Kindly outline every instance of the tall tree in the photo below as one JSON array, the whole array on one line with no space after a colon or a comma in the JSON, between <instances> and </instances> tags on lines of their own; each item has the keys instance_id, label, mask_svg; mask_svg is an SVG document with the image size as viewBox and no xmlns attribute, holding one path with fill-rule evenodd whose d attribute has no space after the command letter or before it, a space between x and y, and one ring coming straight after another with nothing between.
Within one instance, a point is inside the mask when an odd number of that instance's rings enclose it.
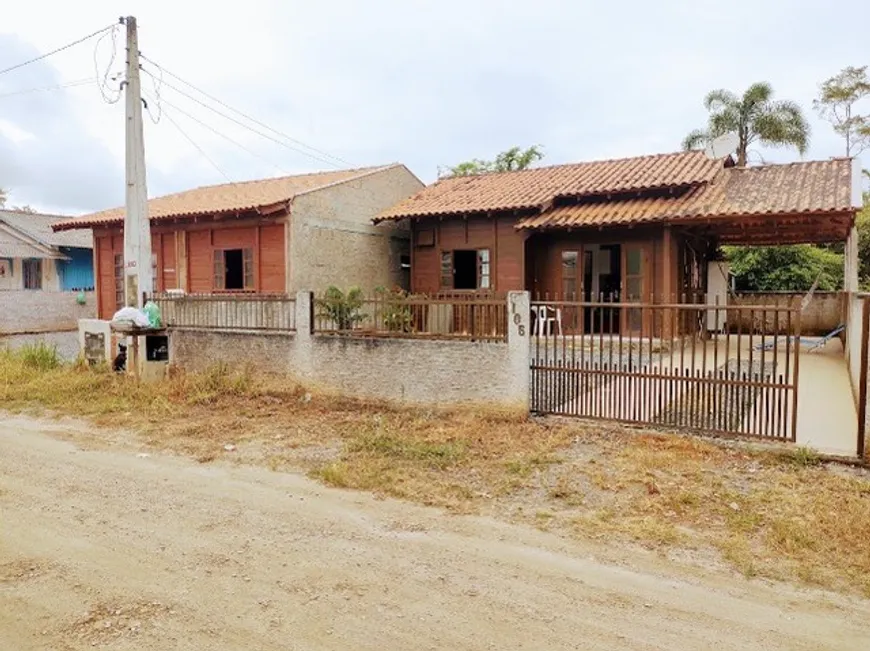
<instances>
[{"instance_id":1,"label":"tall tree","mask_svg":"<svg viewBox=\"0 0 870 651\"><path fill-rule=\"evenodd\" d=\"M858 113L856 104L870 97L870 80L867 73L867 66L859 67L848 66L821 84L818 98L812 104L820 116L831 123L835 131L845 139L847 157L858 155L870 145L870 112L862 114ZM870 111L870 99L864 107Z\"/></svg>"},{"instance_id":2,"label":"tall tree","mask_svg":"<svg viewBox=\"0 0 870 651\"><path fill-rule=\"evenodd\" d=\"M0 188L0 209L4 208L7 200L7 191L2 188Z\"/></svg>"},{"instance_id":3,"label":"tall tree","mask_svg":"<svg viewBox=\"0 0 870 651\"><path fill-rule=\"evenodd\" d=\"M732 132L738 135L737 166L745 166L750 145L756 142L766 146L776 147L789 146L795 147L802 155L806 152L809 142L810 128L799 105L789 100L774 100L772 86L766 82L758 82L750 86L741 96L724 89L713 90L704 98L704 106L710 112L707 128L691 131L682 142L685 150L701 148L716 137Z\"/></svg>"},{"instance_id":4,"label":"tall tree","mask_svg":"<svg viewBox=\"0 0 870 651\"><path fill-rule=\"evenodd\" d=\"M494 160L490 161L474 159L460 163L441 171L439 177L468 176L492 172L503 172L527 169L544 157L543 148L537 144L526 149L516 146L498 154Z\"/></svg>"}]
</instances>

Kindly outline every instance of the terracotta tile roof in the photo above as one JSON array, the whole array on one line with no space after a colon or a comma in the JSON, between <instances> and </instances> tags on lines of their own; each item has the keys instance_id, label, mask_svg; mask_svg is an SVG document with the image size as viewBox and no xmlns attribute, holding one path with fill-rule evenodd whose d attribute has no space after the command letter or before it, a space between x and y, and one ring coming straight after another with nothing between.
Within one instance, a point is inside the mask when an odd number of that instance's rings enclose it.
<instances>
[{"instance_id":1,"label":"terracotta tile roof","mask_svg":"<svg viewBox=\"0 0 870 651\"><path fill-rule=\"evenodd\" d=\"M702 152L693 151L535 168L520 171L443 179L393 207L379 214L375 221L392 220L420 216L535 208L541 207L559 196L578 196L637 191L659 188L682 187L710 181L723 166L723 160L711 160Z\"/></svg>"},{"instance_id":2,"label":"terracotta tile roof","mask_svg":"<svg viewBox=\"0 0 870 651\"><path fill-rule=\"evenodd\" d=\"M697 186L677 196L644 197L613 201L597 200L559 206L520 221L517 227L530 229L565 228L639 223L655 221L738 216L782 215L847 212L853 212L857 209L852 204L852 161L848 159L825 160L745 168L722 168L712 182Z\"/></svg>"},{"instance_id":3,"label":"terracotta tile roof","mask_svg":"<svg viewBox=\"0 0 870 651\"><path fill-rule=\"evenodd\" d=\"M346 170L339 170L201 187L148 200L149 218L153 221L183 217L189 217L242 212L275 206L292 200L295 196L359 178L394 167L390 165ZM123 223L125 208L120 207L67 220L53 225L56 230L77 229Z\"/></svg>"}]
</instances>

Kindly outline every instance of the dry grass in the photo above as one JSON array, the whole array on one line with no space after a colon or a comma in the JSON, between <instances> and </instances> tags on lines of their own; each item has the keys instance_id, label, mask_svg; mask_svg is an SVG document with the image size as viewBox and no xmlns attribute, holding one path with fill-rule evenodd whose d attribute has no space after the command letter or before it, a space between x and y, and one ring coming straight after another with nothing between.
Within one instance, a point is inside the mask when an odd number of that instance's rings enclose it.
<instances>
[{"instance_id":1,"label":"dry grass","mask_svg":"<svg viewBox=\"0 0 870 651\"><path fill-rule=\"evenodd\" d=\"M138 384L108 371L75 365L54 366L41 355L0 353L0 405L15 412L38 409L86 417L100 424L133 429L151 446L187 454L205 463L220 458L232 458L223 448L229 442L239 447L235 458L277 469L303 470L331 486L365 490L464 512L479 511L521 520L561 534L607 541L625 541L663 550L688 549L717 556L747 575L787 579L870 595L870 547L865 540L870 527L870 479L866 474L826 465L806 449L777 453L671 435L640 433L573 422L537 423L513 414L471 409L446 411L404 408L313 392L286 379L268 378L217 367L203 374L178 375L160 384Z\"/></svg>"}]
</instances>

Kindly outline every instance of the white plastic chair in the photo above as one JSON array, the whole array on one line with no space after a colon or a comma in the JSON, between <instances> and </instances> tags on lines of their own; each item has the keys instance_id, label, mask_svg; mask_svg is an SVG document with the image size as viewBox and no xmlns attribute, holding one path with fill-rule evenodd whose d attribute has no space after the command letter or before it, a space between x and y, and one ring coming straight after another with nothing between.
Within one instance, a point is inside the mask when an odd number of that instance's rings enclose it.
<instances>
[{"instance_id":1,"label":"white plastic chair","mask_svg":"<svg viewBox=\"0 0 870 651\"><path fill-rule=\"evenodd\" d=\"M536 336L541 336L553 331L554 324L556 332L560 337L562 334L562 314L560 308L554 308L544 305L537 308L535 323L535 332ZM555 316L548 316L551 311Z\"/></svg>"}]
</instances>

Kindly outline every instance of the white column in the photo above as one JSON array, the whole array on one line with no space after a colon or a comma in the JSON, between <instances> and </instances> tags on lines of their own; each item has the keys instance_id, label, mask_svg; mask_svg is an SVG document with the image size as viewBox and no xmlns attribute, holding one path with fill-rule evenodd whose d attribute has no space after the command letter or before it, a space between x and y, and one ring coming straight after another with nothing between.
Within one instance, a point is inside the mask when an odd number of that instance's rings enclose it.
<instances>
[{"instance_id":1,"label":"white column","mask_svg":"<svg viewBox=\"0 0 870 651\"><path fill-rule=\"evenodd\" d=\"M529 410L530 378L530 329L531 315L530 294L526 291L514 291L508 293L507 298L508 319L507 344L509 348L510 372L513 379L511 402L527 414Z\"/></svg>"}]
</instances>

